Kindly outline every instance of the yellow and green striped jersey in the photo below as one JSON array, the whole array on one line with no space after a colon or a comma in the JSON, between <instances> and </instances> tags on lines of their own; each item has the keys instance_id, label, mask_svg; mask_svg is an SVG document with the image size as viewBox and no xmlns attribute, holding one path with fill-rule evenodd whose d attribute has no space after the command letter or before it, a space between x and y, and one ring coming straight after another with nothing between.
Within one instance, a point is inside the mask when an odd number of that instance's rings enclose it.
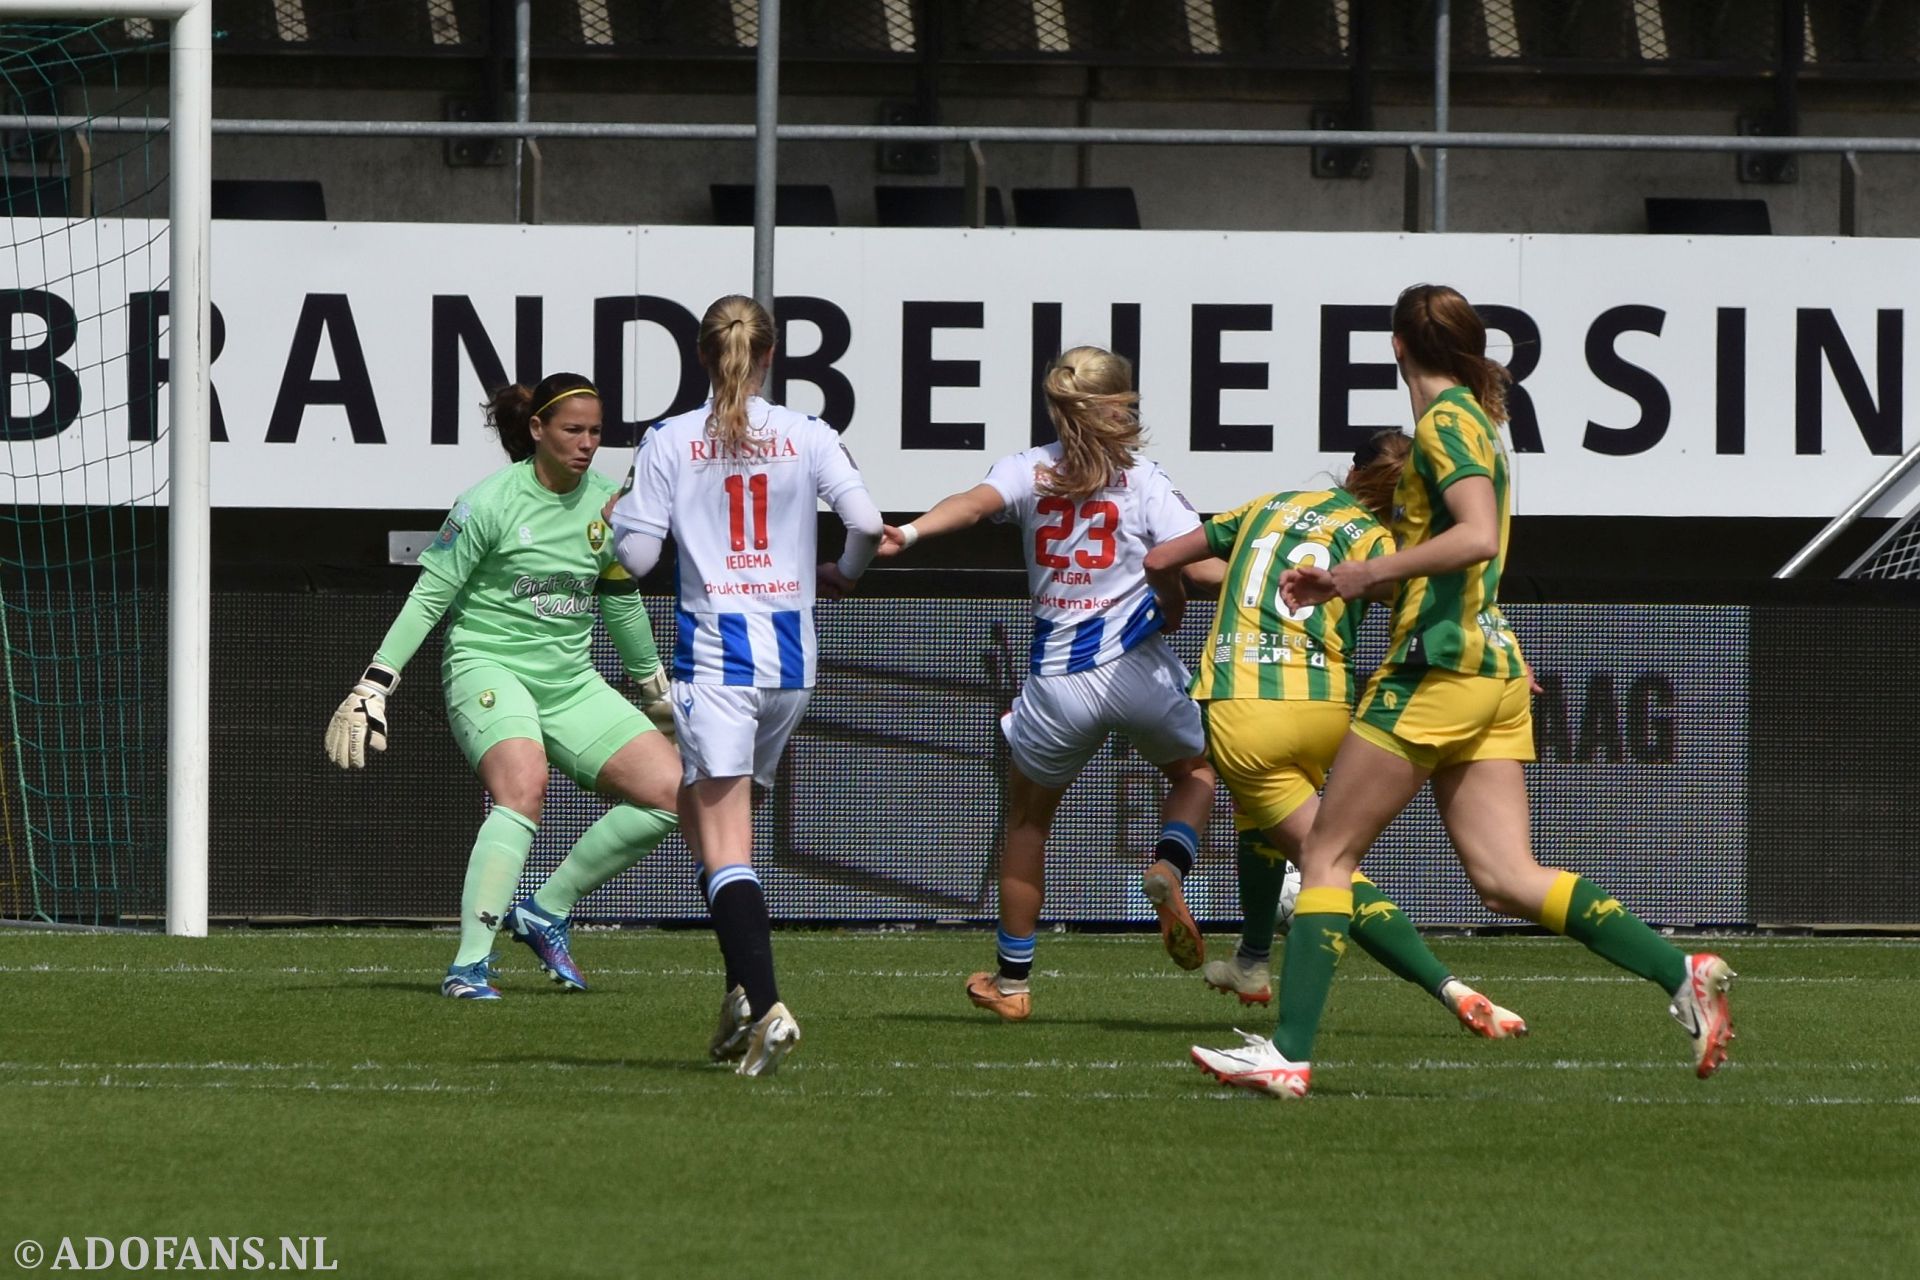
<instances>
[{"instance_id":1,"label":"yellow and green striped jersey","mask_svg":"<svg viewBox=\"0 0 1920 1280\"><path fill-rule=\"evenodd\" d=\"M1198 701L1240 699L1353 701L1355 689L1348 662L1364 602L1349 603L1336 599L1320 606L1289 610L1278 596L1283 571L1302 564L1328 567L1345 559L1370 559L1394 550L1392 536L1353 495L1339 489L1280 492L1263 497L1207 521L1203 527L1210 549L1229 561L1212 630L1204 645L1192 695Z\"/></svg>"},{"instance_id":2,"label":"yellow and green striped jersey","mask_svg":"<svg viewBox=\"0 0 1920 1280\"><path fill-rule=\"evenodd\" d=\"M1495 427L1467 387L1452 387L1441 393L1422 415L1415 428L1413 452L1396 488L1394 532L1401 548L1413 548L1441 534L1455 523L1442 497L1449 486L1469 476L1487 476L1494 488L1499 520L1499 551L1491 560L1448 573L1403 581L1394 600L1389 662L1413 666L1421 665L1475 675L1512 679L1525 673L1519 646L1498 606L1498 587L1508 544L1510 508L1510 475L1506 451Z\"/></svg>"}]
</instances>

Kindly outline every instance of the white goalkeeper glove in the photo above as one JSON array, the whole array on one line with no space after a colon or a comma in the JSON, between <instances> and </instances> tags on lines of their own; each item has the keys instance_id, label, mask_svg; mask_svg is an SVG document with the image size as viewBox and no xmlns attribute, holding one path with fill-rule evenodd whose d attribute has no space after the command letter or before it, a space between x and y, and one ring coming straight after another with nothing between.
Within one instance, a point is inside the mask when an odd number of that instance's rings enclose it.
<instances>
[{"instance_id":1,"label":"white goalkeeper glove","mask_svg":"<svg viewBox=\"0 0 1920 1280\"><path fill-rule=\"evenodd\" d=\"M635 701L653 724L669 741L678 745L669 690L670 681L663 663L652 675L642 680L631 681Z\"/></svg>"},{"instance_id":2,"label":"white goalkeeper glove","mask_svg":"<svg viewBox=\"0 0 1920 1280\"><path fill-rule=\"evenodd\" d=\"M325 751L331 762L344 769L366 768L369 751L385 751L387 744L386 698L398 687L399 673L379 663L369 665L352 690L332 715L325 734Z\"/></svg>"}]
</instances>

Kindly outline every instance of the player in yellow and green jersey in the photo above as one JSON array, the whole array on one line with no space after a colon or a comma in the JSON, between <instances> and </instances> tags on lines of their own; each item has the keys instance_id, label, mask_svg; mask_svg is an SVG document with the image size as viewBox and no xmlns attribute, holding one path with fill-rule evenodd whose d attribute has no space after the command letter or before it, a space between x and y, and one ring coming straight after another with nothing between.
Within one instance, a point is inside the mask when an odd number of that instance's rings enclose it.
<instances>
[{"instance_id":1,"label":"player in yellow and green jersey","mask_svg":"<svg viewBox=\"0 0 1920 1280\"><path fill-rule=\"evenodd\" d=\"M1160 571L1211 557L1226 561L1217 610L1191 691L1204 712L1209 758L1234 797L1240 840L1237 863L1244 929L1233 959L1208 962L1202 974L1209 987L1236 994L1243 1003L1266 1003L1271 997L1270 956L1285 873L1281 855L1295 856L1310 829L1327 769L1348 728L1355 688L1350 662L1364 601L1289 607L1279 596L1285 569L1371 559L1392 552L1395 541L1376 516L1386 513L1411 444L1403 434L1384 430L1365 442L1340 488L1272 493L1219 515L1149 553L1148 567ZM1489 1039L1526 1034L1525 1021L1452 976L1397 907L1356 870L1351 877L1357 907L1352 936L1385 966L1440 1000L1467 1028Z\"/></svg>"},{"instance_id":2,"label":"player in yellow and green jersey","mask_svg":"<svg viewBox=\"0 0 1920 1280\"><path fill-rule=\"evenodd\" d=\"M1369 597L1394 599L1394 626L1387 662L1371 679L1330 773L1327 791L1301 849L1302 888L1290 930L1274 1038L1250 1035L1235 1049L1192 1049L1197 1065L1224 1082L1290 1098L1308 1092L1312 1046L1338 958L1361 919L1352 878L1373 841L1431 777L1435 804L1467 873L1487 906L1573 937L1606 959L1661 986L1671 997L1670 1011L1692 1040L1696 1075L1705 1079L1724 1062L1732 1033L1726 993L1733 971L1715 954L1683 954L1613 897L1579 875L1541 866L1532 856L1523 762L1534 759L1527 669L1497 601L1507 551L1511 493L1508 460L1496 427L1505 420L1506 369L1485 357L1485 324L1457 290L1419 284L1401 293L1392 314L1392 347L1416 417L1413 456L1394 492L1396 551L1388 555L1285 570L1280 600L1295 609Z\"/></svg>"},{"instance_id":3,"label":"player in yellow and green jersey","mask_svg":"<svg viewBox=\"0 0 1920 1280\"><path fill-rule=\"evenodd\" d=\"M666 680L636 584L619 563L603 511L619 487L590 467L601 436L602 406L592 383L577 374L554 374L532 389L515 384L493 394L488 415L513 463L463 493L421 560L421 577L362 677L331 719L324 743L329 757L344 769L365 767L368 752L387 747L386 703L405 664L443 615L449 618L441 675L453 735L494 801L471 852L462 898L458 950L440 990L462 1000L499 998L489 973L494 936L503 925L529 946L551 977L568 989L586 987L570 954L568 918L578 899L645 855L674 828L680 757L654 721L671 723ZM620 802L588 829L538 891L515 905L513 898L541 813L550 764L585 788L607 794ZM589 660L595 612L602 616L647 712L609 686Z\"/></svg>"}]
</instances>

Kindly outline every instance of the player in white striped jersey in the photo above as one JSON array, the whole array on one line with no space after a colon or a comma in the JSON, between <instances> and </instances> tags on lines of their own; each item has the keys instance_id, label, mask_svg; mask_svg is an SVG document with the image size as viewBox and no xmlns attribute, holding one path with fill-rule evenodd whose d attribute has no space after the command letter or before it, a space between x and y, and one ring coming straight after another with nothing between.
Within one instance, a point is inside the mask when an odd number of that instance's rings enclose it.
<instances>
[{"instance_id":1,"label":"player in white striped jersey","mask_svg":"<svg viewBox=\"0 0 1920 1280\"><path fill-rule=\"evenodd\" d=\"M728 971L720 1018L710 1050L717 1061L738 1057L741 1075L771 1074L801 1034L775 983L767 905L752 865L751 786L771 787L784 745L807 705L816 668L816 640L811 617L817 593L834 599L848 591L870 562L882 533L881 517L835 430L816 418L769 403L757 396L773 357L775 329L766 311L750 298L732 295L710 306L700 328L699 354L714 383L709 403L654 426L637 453L632 486L610 512L620 561L637 579L654 567L669 532L678 544L678 621L671 692L684 769L680 806L685 834L703 867L702 884ZM848 525L846 548L838 563L816 564L817 503L824 498Z\"/></svg>"},{"instance_id":2,"label":"player in white striped jersey","mask_svg":"<svg viewBox=\"0 0 1920 1280\"><path fill-rule=\"evenodd\" d=\"M1061 354L1049 369L1043 386L1059 442L1002 458L974 488L948 497L911 524L887 530L881 555L896 555L922 538L969 527L984 519L1016 521L1022 529L1034 620L1029 679L1001 724L1012 753L1001 869L997 973L975 973L966 984L971 1001L1012 1021L1028 1017L1035 932L1043 899L1044 846L1057 808L1068 786L1114 730L1125 734L1141 754L1165 773L1172 787L1162 809L1163 830L1141 885L1155 908L1168 953L1185 969L1204 962L1204 942L1182 898L1182 878L1191 869L1215 790L1198 709L1186 694L1188 675L1161 633L1178 625L1185 604L1178 572L1150 576L1143 566L1148 549L1199 527L1199 518L1159 466L1138 456L1142 434L1129 362L1098 347L1078 347Z\"/></svg>"}]
</instances>

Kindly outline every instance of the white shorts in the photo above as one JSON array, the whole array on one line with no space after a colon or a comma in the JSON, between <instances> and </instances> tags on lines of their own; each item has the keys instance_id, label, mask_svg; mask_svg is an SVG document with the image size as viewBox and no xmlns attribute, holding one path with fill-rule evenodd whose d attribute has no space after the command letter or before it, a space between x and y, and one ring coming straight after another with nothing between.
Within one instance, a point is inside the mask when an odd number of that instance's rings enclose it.
<instances>
[{"instance_id":1,"label":"white shorts","mask_svg":"<svg viewBox=\"0 0 1920 1280\"><path fill-rule=\"evenodd\" d=\"M812 689L770 688L687 683L675 680L670 687L678 746L683 762L683 780L687 785L701 780L749 776L762 787L771 787L787 740L801 718L810 699Z\"/></svg>"},{"instance_id":2,"label":"white shorts","mask_svg":"<svg viewBox=\"0 0 1920 1280\"><path fill-rule=\"evenodd\" d=\"M1206 754L1201 711L1187 695L1188 673L1163 638L1155 636L1112 661L1086 671L1030 677L1001 724L1019 770L1034 782L1055 789L1065 789L1114 731L1122 732L1151 764L1162 765Z\"/></svg>"}]
</instances>

